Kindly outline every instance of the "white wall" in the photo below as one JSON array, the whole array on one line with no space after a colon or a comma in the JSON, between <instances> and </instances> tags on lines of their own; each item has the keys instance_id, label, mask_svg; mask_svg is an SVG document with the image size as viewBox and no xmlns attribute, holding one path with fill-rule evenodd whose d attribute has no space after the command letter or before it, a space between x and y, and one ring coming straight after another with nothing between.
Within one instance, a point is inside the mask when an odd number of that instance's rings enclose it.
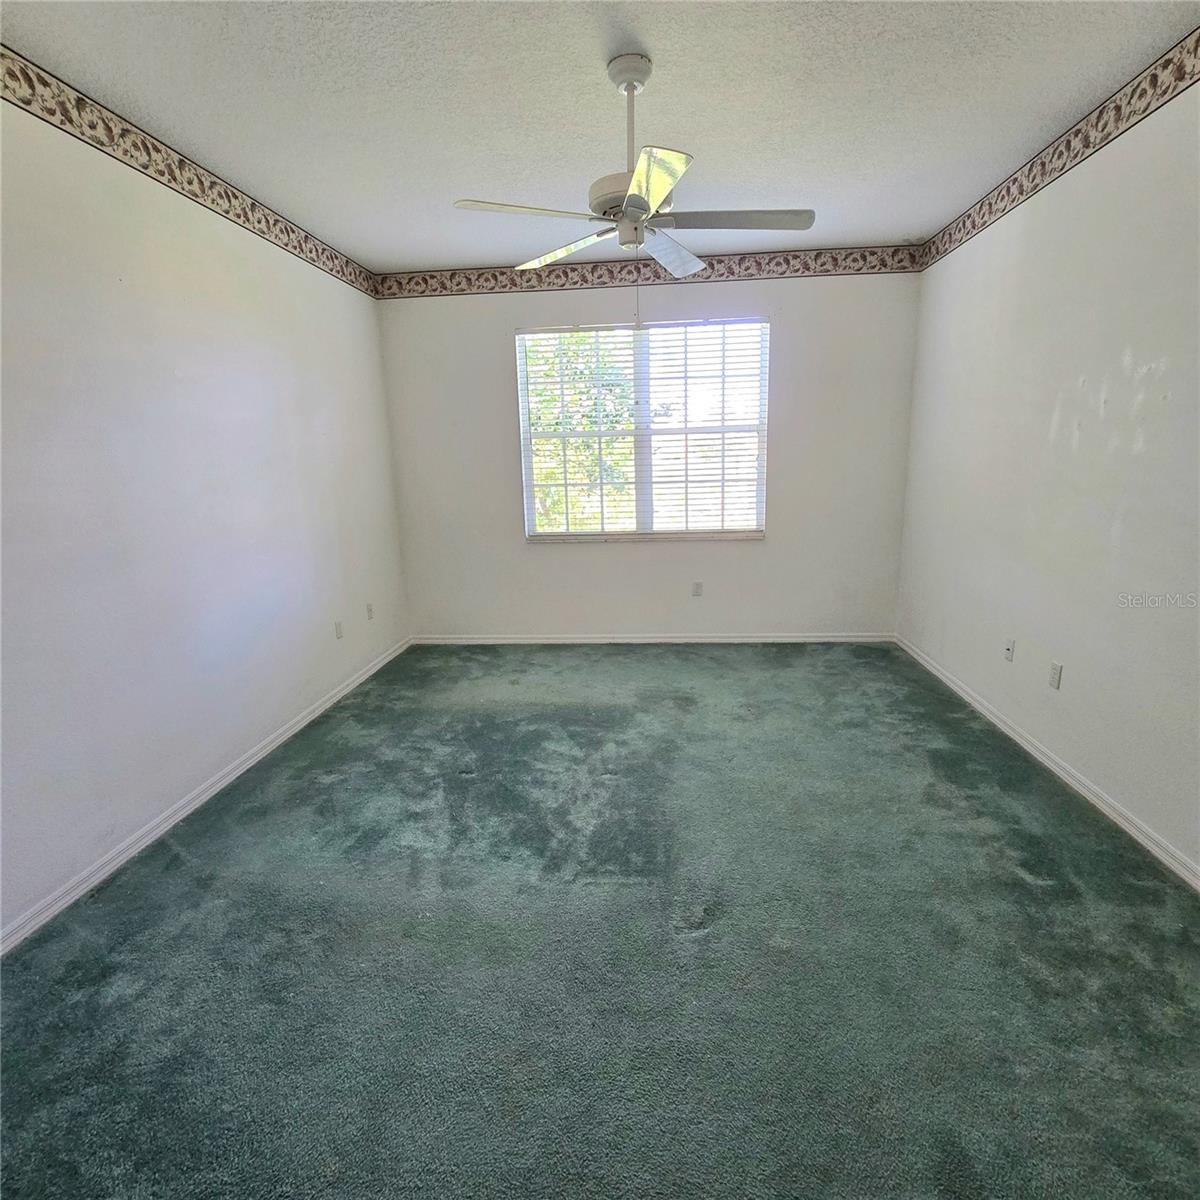
<instances>
[{"instance_id":1,"label":"white wall","mask_svg":"<svg viewBox=\"0 0 1200 1200\"><path fill-rule=\"evenodd\" d=\"M923 274L899 618L899 633L1191 862L1200 863L1200 804L1197 609L1124 609L1120 593L1193 593L1199 588L1197 559L1200 237L1200 89L1194 87ZM1065 664L1060 692L1046 685L1051 658ZM1015 661L1006 664L1001 650L1006 637L1017 639Z\"/></svg>"},{"instance_id":2,"label":"white wall","mask_svg":"<svg viewBox=\"0 0 1200 1200\"><path fill-rule=\"evenodd\" d=\"M3 109L3 318L4 924L8 925L406 635L387 424L373 300L7 103ZM346 623L342 641L332 635L336 618Z\"/></svg>"},{"instance_id":3,"label":"white wall","mask_svg":"<svg viewBox=\"0 0 1200 1200\"><path fill-rule=\"evenodd\" d=\"M808 636L892 632L898 588L900 634L1130 813L1183 861L1200 862L1198 611L1121 608L1119 594L1197 591L1200 89L1191 90L922 275L768 281L641 289L643 320L765 315L773 322L767 537L762 541L527 545L522 527L513 337L516 327L630 321L635 297L630 289L376 302L11 106L2 105L4 171L4 926L8 926L406 636ZM1061 692L1045 686L1051 656L1066 664ZM1005 637L1018 639L1014 664L1000 654Z\"/></svg>"},{"instance_id":4,"label":"white wall","mask_svg":"<svg viewBox=\"0 0 1200 1200\"><path fill-rule=\"evenodd\" d=\"M644 287L639 293L643 321L766 315L772 321L766 538L761 541L527 543L524 537L514 341L516 328L633 321L635 291L624 289L391 300L379 304L385 367L393 413L403 538L416 632L436 636L732 636L889 634L894 623L918 277L890 275ZM702 599L689 596L695 580L705 583Z\"/></svg>"}]
</instances>

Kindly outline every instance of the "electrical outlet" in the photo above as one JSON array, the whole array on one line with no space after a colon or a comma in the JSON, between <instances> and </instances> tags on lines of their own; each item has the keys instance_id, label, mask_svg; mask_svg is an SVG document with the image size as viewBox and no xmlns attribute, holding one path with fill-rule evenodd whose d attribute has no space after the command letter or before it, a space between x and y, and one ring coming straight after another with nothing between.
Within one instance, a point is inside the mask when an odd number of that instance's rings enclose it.
<instances>
[{"instance_id":1,"label":"electrical outlet","mask_svg":"<svg viewBox=\"0 0 1200 1200\"><path fill-rule=\"evenodd\" d=\"M373 604L367 602L366 607L366 616L368 621L374 620L373 619L374 614L373 609Z\"/></svg>"},{"instance_id":2,"label":"electrical outlet","mask_svg":"<svg viewBox=\"0 0 1200 1200\"><path fill-rule=\"evenodd\" d=\"M691 593L692 597L701 597L703 594L703 583L699 581L692 582Z\"/></svg>"},{"instance_id":3,"label":"electrical outlet","mask_svg":"<svg viewBox=\"0 0 1200 1200\"><path fill-rule=\"evenodd\" d=\"M1014 658L1015 648L1015 642L1012 638L1006 641L1004 649L1004 657L1006 661L1012 662Z\"/></svg>"},{"instance_id":4,"label":"electrical outlet","mask_svg":"<svg viewBox=\"0 0 1200 1200\"><path fill-rule=\"evenodd\" d=\"M1062 664L1052 661L1049 674L1049 686L1056 690L1060 689L1062 672Z\"/></svg>"},{"instance_id":5,"label":"electrical outlet","mask_svg":"<svg viewBox=\"0 0 1200 1200\"><path fill-rule=\"evenodd\" d=\"M337 621L334 626L336 639L343 639L343 625L341 621Z\"/></svg>"}]
</instances>

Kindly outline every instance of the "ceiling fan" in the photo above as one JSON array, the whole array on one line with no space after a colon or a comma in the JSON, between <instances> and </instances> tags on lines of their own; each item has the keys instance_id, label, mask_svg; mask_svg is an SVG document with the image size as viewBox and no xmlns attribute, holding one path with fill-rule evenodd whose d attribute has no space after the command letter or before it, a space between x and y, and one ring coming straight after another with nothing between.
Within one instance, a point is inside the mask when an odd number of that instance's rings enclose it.
<instances>
[{"instance_id":1,"label":"ceiling fan","mask_svg":"<svg viewBox=\"0 0 1200 1200\"><path fill-rule=\"evenodd\" d=\"M607 66L608 77L626 97L627 123L627 170L599 178L589 188L589 213L467 199L456 200L455 206L461 209L601 222L607 227L515 267L516 271L539 269L614 236L622 247L633 250L644 245L647 252L675 278L686 278L707 266L666 231L685 229L743 229L808 230L816 217L811 209L673 212L673 190L693 160L686 152L648 145L635 155L634 124L634 97L642 91L652 72L651 59L636 53L615 57Z\"/></svg>"}]
</instances>

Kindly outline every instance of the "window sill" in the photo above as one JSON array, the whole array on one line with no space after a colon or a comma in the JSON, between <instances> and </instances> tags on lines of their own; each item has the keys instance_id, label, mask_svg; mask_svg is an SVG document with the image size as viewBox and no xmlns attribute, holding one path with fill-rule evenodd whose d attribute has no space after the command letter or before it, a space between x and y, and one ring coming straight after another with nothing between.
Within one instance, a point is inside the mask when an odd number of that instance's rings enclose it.
<instances>
[{"instance_id":1,"label":"window sill","mask_svg":"<svg viewBox=\"0 0 1200 1200\"><path fill-rule=\"evenodd\" d=\"M525 539L527 543L636 542L685 541L723 541L764 540L765 530L751 531L668 531L652 533L607 533L527 534Z\"/></svg>"}]
</instances>

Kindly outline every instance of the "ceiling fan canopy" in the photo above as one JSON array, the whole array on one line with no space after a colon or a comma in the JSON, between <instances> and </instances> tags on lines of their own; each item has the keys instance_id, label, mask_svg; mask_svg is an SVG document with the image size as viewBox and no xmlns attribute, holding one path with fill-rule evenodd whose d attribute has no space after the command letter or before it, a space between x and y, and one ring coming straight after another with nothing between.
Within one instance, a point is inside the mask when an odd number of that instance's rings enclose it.
<instances>
[{"instance_id":1,"label":"ceiling fan canopy","mask_svg":"<svg viewBox=\"0 0 1200 1200\"><path fill-rule=\"evenodd\" d=\"M622 247L633 250L641 246L675 278L685 278L704 269L707 265L669 235L668 230L699 229L732 229L807 230L814 224L815 214L811 209L779 210L738 210L678 212L673 211L674 189L694 159L684 151L649 145L635 153L634 120L635 96L642 91L652 72L651 60L641 54L625 54L608 63L608 77L626 97L627 123L627 170L598 178L589 188L589 213L469 199L454 202L459 209L604 223L606 227L517 266L516 270L537 270L615 236Z\"/></svg>"}]
</instances>

